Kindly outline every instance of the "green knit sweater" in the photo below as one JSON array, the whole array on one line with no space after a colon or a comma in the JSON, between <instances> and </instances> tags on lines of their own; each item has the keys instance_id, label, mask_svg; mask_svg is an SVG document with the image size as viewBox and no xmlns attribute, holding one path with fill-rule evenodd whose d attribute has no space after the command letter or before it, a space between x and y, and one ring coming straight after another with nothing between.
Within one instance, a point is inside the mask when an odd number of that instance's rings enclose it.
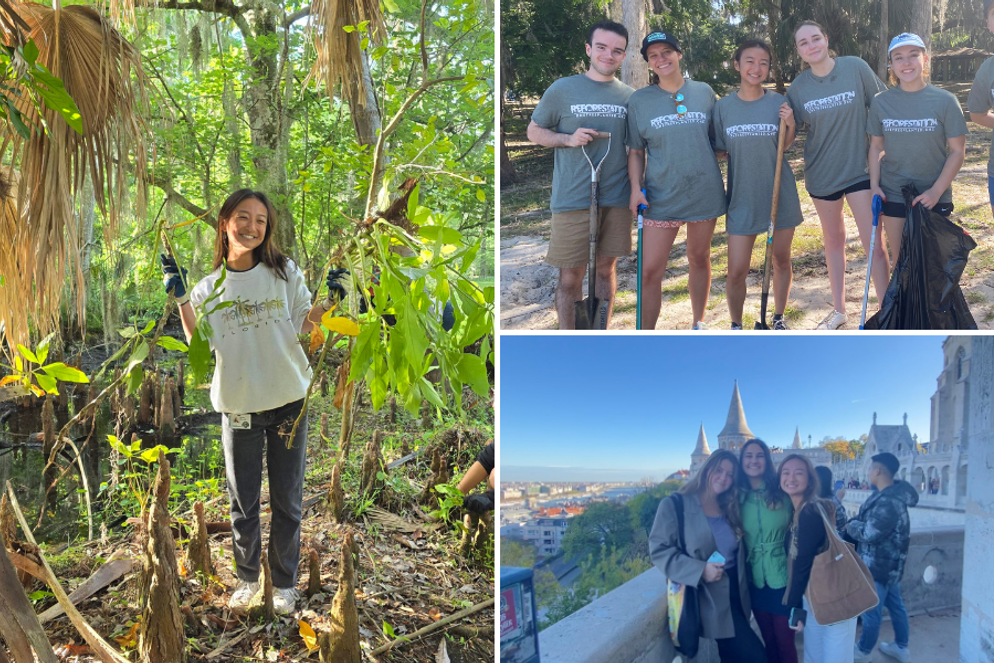
<instances>
[{"instance_id":1,"label":"green knit sweater","mask_svg":"<svg viewBox=\"0 0 994 663\"><path fill-rule=\"evenodd\" d=\"M789 528L792 511L791 501L785 495L781 508L770 509L766 501L764 490L748 490L743 493L741 501L741 512L751 585L760 588L765 586L778 590L787 586L787 562L784 546L785 537Z\"/></svg>"}]
</instances>

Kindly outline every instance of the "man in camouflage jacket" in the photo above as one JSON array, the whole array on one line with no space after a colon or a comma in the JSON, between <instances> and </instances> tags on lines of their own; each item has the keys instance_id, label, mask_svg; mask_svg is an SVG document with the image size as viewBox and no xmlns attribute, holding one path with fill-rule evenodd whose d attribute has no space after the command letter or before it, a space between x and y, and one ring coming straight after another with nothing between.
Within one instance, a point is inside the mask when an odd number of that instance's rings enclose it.
<instances>
[{"instance_id":1,"label":"man in camouflage jacket","mask_svg":"<svg viewBox=\"0 0 994 663\"><path fill-rule=\"evenodd\" d=\"M907 508L916 505L919 499L918 492L907 482L893 479L899 468L899 460L891 453L882 453L872 457L872 463L869 475L870 482L877 490L862 505L857 516L846 524L847 538L856 542L858 552L868 567L874 579L879 597L879 604L863 615L863 630L859 641L855 647L855 663L869 662L878 637L884 606L889 610L895 635L895 643L880 642L880 649L884 653L906 663L911 659L908 651L909 627L907 615L900 592L900 584L910 544L910 522Z\"/></svg>"}]
</instances>

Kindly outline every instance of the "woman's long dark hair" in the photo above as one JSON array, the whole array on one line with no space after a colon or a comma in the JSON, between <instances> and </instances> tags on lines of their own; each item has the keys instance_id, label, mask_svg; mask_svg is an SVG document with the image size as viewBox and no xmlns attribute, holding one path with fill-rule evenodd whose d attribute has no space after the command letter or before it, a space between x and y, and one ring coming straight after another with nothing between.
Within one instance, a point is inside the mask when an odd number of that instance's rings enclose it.
<instances>
[{"instance_id":1,"label":"woman's long dark hair","mask_svg":"<svg viewBox=\"0 0 994 663\"><path fill-rule=\"evenodd\" d=\"M833 486L834 482L833 478L833 474L830 468L823 466L818 466L815 469L819 477L820 487L819 497L832 500L833 494Z\"/></svg>"},{"instance_id":2,"label":"woman's long dark hair","mask_svg":"<svg viewBox=\"0 0 994 663\"><path fill-rule=\"evenodd\" d=\"M253 255L257 263L261 262L271 269L279 278L287 281L286 267L288 258L282 253L277 245L274 234L277 221L276 211L270 200L264 193L246 188L234 192L223 203L219 212L213 266L214 270L218 269L226 259L228 253L227 224L231 219L238 205L246 199L253 198L257 200L265 206L267 211L267 221L265 235L261 244L253 250Z\"/></svg>"},{"instance_id":3,"label":"woman's long dark hair","mask_svg":"<svg viewBox=\"0 0 994 663\"><path fill-rule=\"evenodd\" d=\"M781 508L785 502L786 494L782 491L778 474L773 462L771 452L767 444L759 438L753 438L744 444L740 451L739 462L736 478L739 486L739 490L745 492L753 490L748 476L744 470L743 456L747 448L751 445L759 446L765 459L765 468L763 474L765 500L768 507L772 510Z\"/></svg>"},{"instance_id":4,"label":"woman's long dark hair","mask_svg":"<svg viewBox=\"0 0 994 663\"><path fill-rule=\"evenodd\" d=\"M726 449L719 449L710 455L708 459L697 475L678 491L683 494L693 495L699 498L703 495L710 492L710 476L718 467L722 461L727 460L733 464L733 476L738 470L738 461L734 453ZM715 498L722 513L737 536L741 536L743 532L739 504L739 494L735 479L729 488Z\"/></svg>"}]
</instances>

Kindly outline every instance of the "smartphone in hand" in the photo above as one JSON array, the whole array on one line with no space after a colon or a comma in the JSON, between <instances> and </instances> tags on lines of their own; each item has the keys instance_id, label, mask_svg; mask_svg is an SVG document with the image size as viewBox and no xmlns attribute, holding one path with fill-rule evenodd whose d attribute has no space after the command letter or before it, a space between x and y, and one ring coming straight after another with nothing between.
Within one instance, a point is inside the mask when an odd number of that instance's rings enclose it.
<instances>
[{"instance_id":1,"label":"smartphone in hand","mask_svg":"<svg viewBox=\"0 0 994 663\"><path fill-rule=\"evenodd\" d=\"M798 627L798 623L806 623L806 611L801 608L792 608L789 619L789 626L796 629Z\"/></svg>"},{"instance_id":2,"label":"smartphone in hand","mask_svg":"<svg viewBox=\"0 0 994 663\"><path fill-rule=\"evenodd\" d=\"M724 564L727 560L716 550L710 557L707 561L707 563L711 563Z\"/></svg>"}]
</instances>

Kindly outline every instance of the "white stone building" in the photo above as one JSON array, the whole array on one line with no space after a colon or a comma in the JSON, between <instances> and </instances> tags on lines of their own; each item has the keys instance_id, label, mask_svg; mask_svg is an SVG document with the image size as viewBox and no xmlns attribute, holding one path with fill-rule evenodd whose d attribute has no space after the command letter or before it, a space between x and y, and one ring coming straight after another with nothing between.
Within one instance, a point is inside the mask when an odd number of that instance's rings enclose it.
<instances>
[{"instance_id":1,"label":"white stone building","mask_svg":"<svg viewBox=\"0 0 994 663\"><path fill-rule=\"evenodd\" d=\"M912 435L907 425L907 413L903 425L880 425L875 412L863 455L855 459L834 464L832 468L835 478L848 482L851 478L861 482L867 480L872 456L885 451L894 454L901 463L897 478L910 482L921 493L921 504L951 508L962 508L966 502L967 490L968 433L970 426L970 387L972 336L949 336L943 344L944 359L942 372L937 379L937 388L931 399L930 440L920 445L917 435Z\"/></svg>"}]
</instances>

